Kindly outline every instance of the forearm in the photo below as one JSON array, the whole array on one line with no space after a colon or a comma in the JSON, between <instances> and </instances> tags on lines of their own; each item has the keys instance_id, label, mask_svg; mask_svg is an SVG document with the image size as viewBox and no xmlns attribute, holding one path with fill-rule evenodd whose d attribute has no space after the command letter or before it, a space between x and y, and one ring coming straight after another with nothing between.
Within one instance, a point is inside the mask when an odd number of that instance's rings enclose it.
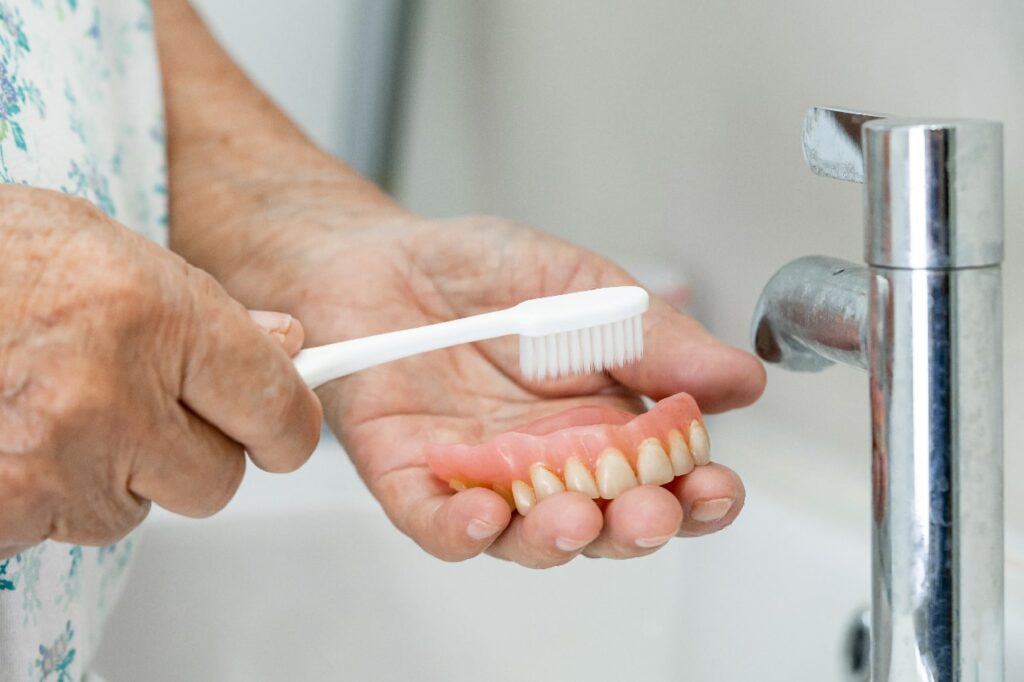
<instances>
[{"instance_id":1,"label":"forearm","mask_svg":"<svg viewBox=\"0 0 1024 682\"><path fill-rule=\"evenodd\" d=\"M169 173L171 246L192 263L212 273L239 297L257 305L262 295L247 283L251 278L240 274L273 266L273 261L321 237L327 225L316 219L318 205L330 204L333 226L344 224L346 217L357 223L378 214L391 215L400 210L383 193L344 164L317 148L239 69L216 42L186 0L154 0L153 6L165 98Z\"/></svg>"}]
</instances>

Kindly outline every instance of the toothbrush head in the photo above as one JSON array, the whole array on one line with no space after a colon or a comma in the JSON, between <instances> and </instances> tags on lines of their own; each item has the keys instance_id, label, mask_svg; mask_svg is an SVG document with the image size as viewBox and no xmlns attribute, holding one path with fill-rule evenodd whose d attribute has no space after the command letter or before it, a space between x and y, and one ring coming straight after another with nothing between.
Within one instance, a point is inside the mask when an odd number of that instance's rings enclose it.
<instances>
[{"instance_id":1,"label":"toothbrush head","mask_svg":"<svg viewBox=\"0 0 1024 682\"><path fill-rule=\"evenodd\" d=\"M648 308L650 298L644 289L634 286L619 286L546 297L522 302L513 309L517 313L520 338L520 366L523 377L531 381L548 380L567 376L599 372L638 361L643 353L642 315Z\"/></svg>"}]
</instances>

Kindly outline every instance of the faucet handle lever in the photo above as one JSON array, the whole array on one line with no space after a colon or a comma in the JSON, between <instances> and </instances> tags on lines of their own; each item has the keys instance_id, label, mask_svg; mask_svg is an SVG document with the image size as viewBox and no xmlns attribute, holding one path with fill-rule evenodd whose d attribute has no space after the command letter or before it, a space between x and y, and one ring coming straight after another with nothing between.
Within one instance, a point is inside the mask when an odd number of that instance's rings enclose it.
<instances>
[{"instance_id":1,"label":"faucet handle lever","mask_svg":"<svg viewBox=\"0 0 1024 682\"><path fill-rule=\"evenodd\" d=\"M861 127L868 121L887 117L884 115L825 107L814 107L809 109L804 119L802 139L804 158L811 171L820 176L860 183L864 183L864 159L861 138Z\"/></svg>"}]
</instances>

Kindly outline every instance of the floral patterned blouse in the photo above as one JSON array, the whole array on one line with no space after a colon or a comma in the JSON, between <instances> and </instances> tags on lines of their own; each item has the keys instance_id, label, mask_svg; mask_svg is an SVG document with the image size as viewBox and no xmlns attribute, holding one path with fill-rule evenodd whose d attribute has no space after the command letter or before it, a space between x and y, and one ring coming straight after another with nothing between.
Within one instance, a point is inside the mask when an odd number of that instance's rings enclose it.
<instances>
[{"instance_id":1,"label":"floral patterned blouse","mask_svg":"<svg viewBox=\"0 0 1024 682\"><path fill-rule=\"evenodd\" d=\"M166 173L161 93L149 0L0 0L0 182L33 185L87 198L123 224L161 243L166 243ZM68 682L89 679L87 672L104 622L120 592L133 549L132 536L116 544L98 549L48 541L0 563L0 682L31 680Z\"/></svg>"}]
</instances>

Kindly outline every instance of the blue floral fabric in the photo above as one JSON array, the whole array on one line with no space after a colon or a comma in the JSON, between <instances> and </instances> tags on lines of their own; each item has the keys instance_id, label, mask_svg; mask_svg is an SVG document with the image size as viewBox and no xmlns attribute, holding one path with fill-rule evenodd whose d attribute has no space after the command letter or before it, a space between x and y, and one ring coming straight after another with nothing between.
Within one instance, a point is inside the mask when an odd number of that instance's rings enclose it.
<instances>
[{"instance_id":1,"label":"blue floral fabric","mask_svg":"<svg viewBox=\"0 0 1024 682\"><path fill-rule=\"evenodd\" d=\"M149 0L0 0L0 182L32 185L84 197L127 226L160 243L166 243L166 164L159 74ZM0 563L0 681L84 681L104 621L120 593L136 540L129 537L114 545L97 549L48 541Z\"/></svg>"}]
</instances>

